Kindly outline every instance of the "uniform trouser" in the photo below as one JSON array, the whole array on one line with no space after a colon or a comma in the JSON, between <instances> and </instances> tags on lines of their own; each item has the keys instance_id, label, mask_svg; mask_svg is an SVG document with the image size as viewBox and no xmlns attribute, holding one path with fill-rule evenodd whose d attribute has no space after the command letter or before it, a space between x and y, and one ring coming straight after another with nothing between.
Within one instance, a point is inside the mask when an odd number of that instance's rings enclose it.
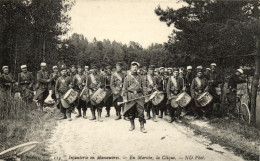
<instances>
[{"instance_id":1,"label":"uniform trouser","mask_svg":"<svg viewBox=\"0 0 260 161\"><path fill-rule=\"evenodd\" d=\"M146 106L146 111L149 112L152 110L152 112L157 115L158 115L159 105L152 105L154 104L150 101L145 104Z\"/></svg>"},{"instance_id":2,"label":"uniform trouser","mask_svg":"<svg viewBox=\"0 0 260 161\"><path fill-rule=\"evenodd\" d=\"M138 118L139 118L139 122L147 123L146 122L146 120L144 118L144 108L137 103L130 109L129 108L128 115L129 113L129 118L130 120L134 120L136 117L136 113Z\"/></svg>"},{"instance_id":3,"label":"uniform trouser","mask_svg":"<svg viewBox=\"0 0 260 161\"><path fill-rule=\"evenodd\" d=\"M95 105L91 105L91 110L93 111L97 110L98 112L102 112L103 104L104 103L102 103Z\"/></svg>"},{"instance_id":4,"label":"uniform trouser","mask_svg":"<svg viewBox=\"0 0 260 161\"><path fill-rule=\"evenodd\" d=\"M44 101L48 96L49 92L48 89L39 89L37 90L38 94L36 99L37 99L41 106L43 106L44 102Z\"/></svg>"},{"instance_id":5,"label":"uniform trouser","mask_svg":"<svg viewBox=\"0 0 260 161\"><path fill-rule=\"evenodd\" d=\"M113 103L113 105L115 108L116 112L121 112L122 105L117 105L117 101L118 102L116 99Z\"/></svg>"},{"instance_id":6,"label":"uniform trouser","mask_svg":"<svg viewBox=\"0 0 260 161\"><path fill-rule=\"evenodd\" d=\"M86 102L80 99L78 99L77 105L77 109L79 110L83 109L81 110L85 111L87 110Z\"/></svg>"}]
</instances>

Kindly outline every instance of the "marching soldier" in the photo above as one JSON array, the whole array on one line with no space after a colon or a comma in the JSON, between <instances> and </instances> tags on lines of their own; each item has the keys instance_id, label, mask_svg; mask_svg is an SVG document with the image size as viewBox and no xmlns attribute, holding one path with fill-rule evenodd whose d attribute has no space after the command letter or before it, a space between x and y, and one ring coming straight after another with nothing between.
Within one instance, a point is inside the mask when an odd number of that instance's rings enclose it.
<instances>
[{"instance_id":1,"label":"marching soldier","mask_svg":"<svg viewBox=\"0 0 260 161\"><path fill-rule=\"evenodd\" d=\"M4 66L2 67L3 73L1 77L2 79L3 84L2 82L2 87L5 92L9 92L10 96L11 95L12 87L15 82L15 80L14 80L12 75L9 73L9 69L8 66Z\"/></svg>"},{"instance_id":2,"label":"marching soldier","mask_svg":"<svg viewBox=\"0 0 260 161\"><path fill-rule=\"evenodd\" d=\"M204 107L201 107L201 106L197 99L200 95L207 91L208 91L208 83L207 79L203 76L202 70L198 69L197 70L197 75L192 81L191 87L190 89L191 93L191 97L193 98L195 102L195 107L194 105L193 111L195 115L195 118L197 118L199 117L199 113L203 112L203 118L206 119L206 117L205 117L209 109L208 106Z\"/></svg>"},{"instance_id":3,"label":"marching soldier","mask_svg":"<svg viewBox=\"0 0 260 161\"><path fill-rule=\"evenodd\" d=\"M70 75L72 79L77 73L77 70L76 65L72 65L71 68Z\"/></svg>"},{"instance_id":4,"label":"marching soldier","mask_svg":"<svg viewBox=\"0 0 260 161\"><path fill-rule=\"evenodd\" d=\"M85 85L86 81L86 76L83 72L83 70L81 66L79 64L77 69L78 73L72 78L73 89L74 88L80 95L83 89L84 90ZM76 106L78 110L78 115L76 117L78 118L82 116L81 109L83 112L83 118L87 119L86 114L87 109L86 105L86 101L82 100L82 99L79 94L76 102Z\"/></svg>"},{"instance_id":5,"label":"marching soldier","mask_svg":"<svg viewBox=\"0 0 260 161\"><path fill-rule=\"evenodd\" d=\"M46 72L46 63L42 62L44 63L41 63L41 70L37 72L37 81L36 90L36 94L34 99L38 101L40 105L41 110L43 107L44 100L47 98L49 92L48 90L48 86L51 80L49 78L49 74L47 70Z\"/></svg>"},{"instance_id":6,"label":"marching soldier","mask_svg":"<svg viewBox=\"0 0 260 161\"><path fill-rule=\"evenodd\" d=\"M150 65L148 70L148 74L143 78L144 80L143 91L144 89L144 95L147 95L152 94L156 89L157 91L156 78L154 75L154 65ZM151 108L152 110L153 118L151 119L155 122L157 122L156 116L157 112L157 106L153 105L151 101L147 100L145 105L145 109L147 113L147 119L150 119L151 118L150 114ZM144 99L149 99L149 97L148 97Z\"/></svg>"},{"instance_id":7,"label":"marching soldier","mask_svg":"<svg viewBox=\"0 0 260 161\"><path fill-rule=\"evenodd\" d=\"M185 84L186 88L186 92L190 95L191 95L190 89L192 81L195 77L195 76L192 71L192 66L187 66L187 71L184 77ZM191 113L193 112L192 109L194 105L195 107L194 100L190 100L192 101L188 104L190 105L187 105L186 110L186 115L187 113Z\"/></svg>"},{"instance_id":8,"label":"marching soldier","mask_svg":"<svg viewBox=\"0 0 260 161\"><path fill-rule=\"evenodd\" d=\"M246 83L246 80L242 78L241 79L241 75L243 75L243 70L241 69L237 69L235 73L231 75L231 76L228 81L228 86L229 92L227 94L227 98L229 105L229 109L228 113L231 114L235 115L236 103L237 89L237 85L241 83Z\"/></svg>"},{"instance_id":9,"label":"marching soldier","mask_svg":"<svg viewBox=\"0 0 260 161\"><path fill-rule=\"evenodd\" d=\"M157 78L156 85L157 83L157 88L159 91L164 93L165 95L164 100L157 106L159 106L158 108L160 113L159 114L158 118L163 118L163 114L166 110L167 97L166 92L167 83L168 79L167 72L165 72L164 67L160 67L159 70L160 72Z\"/></svg>"},{"instance_id":10,"label":"marching soldier","mask_svg":"<svg viewBox=\"0 0 260 161\"><path fill-rule=\"evenodd\" d=\"M174 119L175 117L178 121L181 113L181 108L176 101L178 94L186 90L184 85L184 81L183 78L179 77L179 72L177 68L174 68L173 72L173 76L169 77L168 83L167 84L167 88L166 93L167 91L168 104L171 104L168 106L169 110L168 108L170 118L168 122L171 123L175 120Z\"/></svg>"},{"instance_id":11,"label":"marching soldier","mask_svg":"<svg viewBox=\"0 0 260 161\"><path fill-rule=\"evenodd\" d=\"M220 95L217 93L216 88L220 88L220 84L222 83L219 73L216 70L216 63L212 63L211 66L210 70L209 70L207 75L206 76L208 80L209 86L209 93L213 96L213 100L210 104L209 110L211 111L213 110L213 106L215 102L216 104L220 102ZM219 108L219 103L218 106Z\"/></svg>"},{"instance_id":12,"label":"marching soldier","mask_svg":"<svg viewBox=\"0 0 260 161\"><path fill-rule=\"evenodd\" d=\"M26 65L22 65L21 68L22 72L18 74L18 87L20 88L21 94L24 100L25 99L26 101L27 102L33 98L33 85L34 81L33 78L34 80L32 73L27 71L27 67Z\"/></svg>"},{"instance_id":13,"label":"marching soldier","mask_svg":"<svg viewBox=\"0 0 260 161\"><path fill-rule=\"evenodd\" d=\"M112 92L110 87L111 75L111 67L112 66L108 65L107 64L105 72L102 78L104 83L105 83L106 97L104 99L104 104L106 108L107 113L105 117L110 117L110 111L113 101L113 97Z\"/></svg>"},{"instance_id":14,"label":"marching soldier","mask_svg":"<svg viewBox=\"0 0 260 161\"><path fill-rule=\"evenodd\" d=\"M85 66L84 69L84 73L83 73L86 77L87 78L90 73L89 68L89 66Z\"/></svg>"},{"instance_id":15,"label":"marching soldier","mask_svg":"<svg viewBox=\"0 0 260 161\"><path fill-rule=\"evenodd\" d=\"M56 99L55 88L56 81L60 76L59 69L58 71L58 66L53 66L53 73L50 74L50 91L51 89L53 93L52 94L52 98L55 99Z\"/></svg>"},{"instance_id":16,"label":"marching soldier","mask_svg":"<svg viewBox=\"0 0 260 161\"><path fill-rule=\"evenodd\" d=\"M110 85L113 95L113 104L116 110L116 116L115 120L117 120L121 119L121 106L123 109L122 105L117 105L118 102L122 102L123 100L121 93L122 94L123 83L124 81L125 75L122 71L122 63L118 62L117 64L116 62L116 71L112 74L111 78Z\"/></svg>"},{"instance_id":17,"label":"marching soldier","mask_svg":"<svg viewBox=\"0 0 260 161\"><path fill-rule=\"evenodd\" d=\"M123 90L123 98L127 98L128 99L123 102L130 101L125 104L125 108L124 115L127 113L129 114L129 118L131 123L131 127L130 127L129 131L133 131L135 129L135 125L134 120L136 116L136 114L138 115L140 124L140 128L141 132L145 133L147 132L144 127L144 125L146 122L146 120L144 118L144 104L145 102L144 98L138 98L143 96L143 93L142 89L143 81L141 76L137 74L138 66L139 68L139 63L137 62L132 62L131 65L131 74L125 77L127 78L124 79ZM132 100L135 99L137 100Z\"/></svg>"},{"instance_id":18,"label":"marching soldier","mask_svg":"<svg viewBox=\"0 0 260 161\"><path fill-rule=\"evenodd\" d=\"M89 75L87 79L87 86L91 93L94 94L96 93L99 88L104 88L104 82L102 82L102 79L100 73L98 73L98 70L94 64L92 67L92 73L90 74ZM91 99L91 108L92 118L89 120L96 120L95 110L96 111L97 109L98 115L98 121L100 122L104 121L101 118L102 110L103 106L103 102L102 101L98 104L94 103Z\"/></svg>"},{"instance_id":19,"label":"marching soldier","mask_svg":"<svg viewBox=\"0 0 260 161\"><path fill-rule=\"evenodd\" d=\"M59 100L59 104L61 111L61 112L63 115L64 116L60 118L63 119L67 119L67 117L66 112L68 115L69 121L71 121L71 113L73 109L73 107L66 102L63 98L63 97L68 90L72 87L72 81L71 77L67 75L67 71L65 67L62 67L61 70L61 75L56 81L55 88L55 92L57 100Z\"/></svg>"}]
</instances>

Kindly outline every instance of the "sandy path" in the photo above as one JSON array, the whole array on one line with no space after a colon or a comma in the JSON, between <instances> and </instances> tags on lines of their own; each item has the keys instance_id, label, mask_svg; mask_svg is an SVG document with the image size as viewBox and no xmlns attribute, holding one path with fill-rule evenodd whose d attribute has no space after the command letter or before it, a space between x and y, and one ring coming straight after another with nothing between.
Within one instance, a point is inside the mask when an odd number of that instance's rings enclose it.
<instances>
[{"instance_id":1,"label":"sandy path","mask_svg":"<svg viewBox=\"0 0 260 161\"><path fill-rule=\"evenodd\" d=\"M113 107L111 110L112 116L109 118L104 118L104 122L99 122L87 120L80 118L76 119L74 114L72 117L73 121L70 122L66 120L59 121L57 126L53 133L52 137L49 141L50 145L48 150L52 153L52 160L62 160L66 161L75 160L127 160L147 160L163 160L167 161L174 160L200 160L213 161L217 160L222 161L238 161L243 159L236 156L218 145L210 145L210 143L207 139L193 135L192 130L175 123L170 124L165 121L160 119L157 123L149 120L145 126L148 132L149 133L144 134L140 132L140 128L138 120L136 118L136 129L132 132L128 131L130 123L124 120L116 121L114 120L115 114ZM115 157L113 158L98 158L98 156L107 157ZM88 118L90 118L90 112L88 109L87 114ZM105 111L103 111L103 116L105 115ZM214 150L208 150L209 147ZM146 158L137 158L141 156Z\"/></svg>"}]
</instances>

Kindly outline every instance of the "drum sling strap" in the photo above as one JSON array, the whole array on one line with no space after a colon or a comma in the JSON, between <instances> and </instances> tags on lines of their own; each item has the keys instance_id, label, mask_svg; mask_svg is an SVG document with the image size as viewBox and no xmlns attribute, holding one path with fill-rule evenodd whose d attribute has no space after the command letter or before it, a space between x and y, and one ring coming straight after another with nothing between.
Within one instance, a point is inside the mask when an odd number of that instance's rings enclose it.
<instances>
[{"instance_id":1,"label":"drum sling strap","mask_svg":"<svg viewBox=\"0 0 260 161\"><path fill-rule=\"evenodd\" d=\"M200 88L202 85L202 84L201 80L197 77L195 79L197 83L198 86L196 86Z\"/></svg>"},{"instance_id":2,"label":"drum sling strap","mask_svg":"<svg viewBox=\"0 0 260 161\"><path fill-rule=\"evenodd\" d=\"M153 80L152 79L150 75L148 73L147 78L148 82L150 86L154 86Z\"/></svg>"},{"instance_id":3,"label":"drum sling strap","mask_svg":"<svg viewBox=\"0 0 260 161\"><path fill-rule=\"evenodd\" d=\"M96 80L93 74L90 74L90 78L92 83L97 84Z\"/></svg>"}]
</instances>

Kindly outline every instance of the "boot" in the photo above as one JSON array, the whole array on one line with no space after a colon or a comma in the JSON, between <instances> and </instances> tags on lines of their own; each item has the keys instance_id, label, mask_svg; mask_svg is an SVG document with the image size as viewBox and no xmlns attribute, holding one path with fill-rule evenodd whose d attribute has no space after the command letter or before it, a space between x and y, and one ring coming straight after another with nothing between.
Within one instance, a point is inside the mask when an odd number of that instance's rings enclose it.
<instances>
[{"instance_id":1,"label":"boot","mask_svg":"<svg viewBox=\"0 0 260 161\"><path fill-rule=\"evenodd\" d=\"M144 121L140 122L140 129L142 133L147 133L146 129L144 127L144 122L142 122Z\"/></svg>"},{"instance_id":2,"label":"boot","mask_svg":"<svg viewBox=\"0 0 260 161\"><path fill-rule=\"evenodd\" d=\"M150 120L151 118L150 114L150 110L148 110L147 113L147 120Z\"/></svg>"},{"instance_id":3,"label":"boot","mask_svg":"<svg viewBox=\"0 0 260 161\"><path fill-rule=\"evenodd\" d=\"M83 110L83 118L86 119L87 119L86 112L86 110Z\"/></svg>"},{"instance_id":4,"label":"boot","mask_svg":"<svg viewBox=\"0 0 260 161\"><path fill-rule=\"evenodd\" d=\"M174 121L174 117L172 116L169 117L171 118L167 121L170 123L172 123Z\"/></svg>"},{"instance_id":5,"label":"boot","mask_svg":"<svg viewBox=\"0 0 260 161\"><path fill-rule=\"evenodd\" d=\"M71 116L71 112L69 112L68 115L68 121L72 121Z\"/></svg>"},{"instance_id":6,"label":"boot","mask_svg":"<svg viewBox=\"0 0 260 161\"><path fill-rule=\"evenodd\" d=\"M105 117L110 117L110 108L109 110L108 108L107 113Z\"/></svg>"},{"instance_id":7,"label":"boot","mask_svg":"<svg viewBox=\"0 0 260 161\"><path fill-rule=\"evenodd\" d=\"M67 119L66 113L64 111L62 118L61 116L60 120Z\"/></svg>"},{"instance_id":8,"label":"boot","mask_svg":"<svg viewBox=\"0 0 260 161\"><path fill-rule=\"evenodd\" d=\"M153 113L153 118L151 119L155 122L159 121L157 120L155 111L151 112Z\"/></svg>"},{"instance_id":9,"label":"boot","mask_svg":"<svg viewBox=\"0 0 260 161\"><path fill-rule=\"evenodd\" d=\"M121 116L120 111L118 111L116 112L117 116L115 119L116 120L122 119L121 118Z\"/></svg>"},{"instance_id":10,"label":"boot","mask_svg":"<svg viewBox=\"0 0 260 161\"><path fill-rule=\"evenodd\" d=\"M88 120L96 120L95 111L96 110L91 110L92 116L93 117Z\"/></svg>"},{"instance_id":11,"label":"boot","mask_svg":"<svg viewBox=\"0 0 260 161\"><path fill-rule=\"evenodd\" d=\"M98 110L98 120L99 122L103 122L102 118L101 120L101 115L102 111Z\"/></svg>"},{"instance_id":12,"label":"boot","mask_svg":"<svg viewBox=\"0 0 260 161\"><path fill-rule=\"evenodd\" d=\"M134 120L130 120L131 124L131 126L129 130L129 131L133 131L135 129L135 125Z\"/></svg>"},{"instance_id":13,"label":"boot","mask_svg":"<svg viewBox=\"0 0 260 161\"><path fill-rule=\"evenodd\" d=\"M82 116L81 111L81 109L78 109L78 115L75 117L78 118Z\"/></svg>"},{"instance_id":14,"label":"boot","mask_svg":"<svg viewBox=\"0 0 260 161\"><path fill-rule=\"evenodd\" d=\"M158 113L160 113L158 117L159 118L163 118L163 111L161 109L160 112Z\"/></svg>"}]
</instances>

